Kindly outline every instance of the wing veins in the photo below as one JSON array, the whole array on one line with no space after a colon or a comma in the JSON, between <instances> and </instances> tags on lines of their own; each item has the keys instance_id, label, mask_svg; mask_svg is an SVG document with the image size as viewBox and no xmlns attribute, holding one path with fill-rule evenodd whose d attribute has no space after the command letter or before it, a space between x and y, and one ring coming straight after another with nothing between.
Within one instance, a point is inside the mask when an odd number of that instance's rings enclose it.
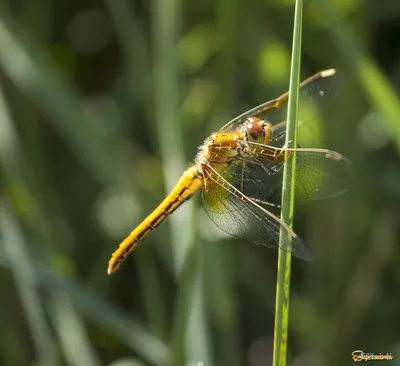
<instances>
[{"instance_id":1,"label":"wing veins","mask_svg":"<svg viewBox=\"0 0 400 366\"><path fill-rule=\"evenodd\" d=\"M231 120L222 127L219 131L227 130L238 124L242 122L247 118L252 116L256 117L270 110L275 110L285 105L288 100L288 91L276 98L269 101L263 103L245 112ZM329 69L318 72L300 83L300 89L301 89L315 81L319 79L328 78L335 75L336 71L333 69Z\"/></svg>"},{"instance_id":2,"label":"wing veins","mask_svg":"<svg viewBox=\"0 0 400 366\"><path fill-rule=\"evenodd\" d=\"M264 208L253 200L242 193L235 187L231 184L224 178L209 164L205 165L219 178L216 180L210 172L205 171L210 179L221 187L228 190L228 192L232 193L234 196L240 200L244 200L249 203L253 205L267 215L273 220L280 224L293 238L297 238L297 234L285 223L282 220L272 213ZM222 184L218 181L220 180L224 183ZM223 185L226 184L227 188Z\"/></svg>"}]
</instances>

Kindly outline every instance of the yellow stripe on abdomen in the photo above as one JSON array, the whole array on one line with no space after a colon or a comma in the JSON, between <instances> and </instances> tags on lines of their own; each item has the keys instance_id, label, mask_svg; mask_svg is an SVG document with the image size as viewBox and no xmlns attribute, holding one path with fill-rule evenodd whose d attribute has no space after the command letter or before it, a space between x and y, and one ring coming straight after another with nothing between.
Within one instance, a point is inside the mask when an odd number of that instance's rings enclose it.
<instances>
[{"instance_id":1,"label":"yellow stripe on abdomen","mask_svg":"<svg viewBox=\"0 0 400 366\"><path fill-rule=\"evenodd\" d=\"M136 227L130 234L130 235L121 242L118 249L113 253L108 265L108 274L115 272L128 255L135 250L139 243L153 230L170 214L176 210L180 205L195 194L203 185L203 179L194 165L185 171L171 192L151 214L145 218L143 222Z\"/></svg>"}]
</instances>

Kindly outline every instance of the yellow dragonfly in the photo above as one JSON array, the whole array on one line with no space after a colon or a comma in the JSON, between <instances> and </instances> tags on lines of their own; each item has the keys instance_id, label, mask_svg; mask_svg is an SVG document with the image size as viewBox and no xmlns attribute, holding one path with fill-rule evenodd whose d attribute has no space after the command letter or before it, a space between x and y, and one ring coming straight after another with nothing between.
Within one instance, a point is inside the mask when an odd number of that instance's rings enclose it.
<instances>
[{"instance_id":1,"label":"yellow dragonfly","mask_svg":"<svg viewBox=\"0 0 400 366\"><path fill-rule=\"evenodd\" d=\"M302 259L309 260L310 254L298 235L279 218L279 213L273 213L280 207L270 202L271 195L282 183L283 164L295 154L295 200L311 200L331 197L345 192L348 187L347 181L352 171L350 160L335 151L316 148L286 148L282 142L285 138L285 121L288 97L288 92L279 97L264 103L244 113L230 121L217 132L208 137L200 148L193 165L185 171L172 190L156 209L123 240L109 261L108 274L115 272L121 264L136 248L150 232L154 230L163 220L197 192L201 190L205 209L212 221L221 229L227 233L258 245L273 248L279 248L279 235L281 227L292 237L292 243L283 249ZM326 97L325 93L329 86L327 82L335 73L334 68L320 72L300 83L299 123L306 122L301 120L303 115L307 116L306 109L306 102L311 100L316 106Z\"/></svg>"}]
</instances>

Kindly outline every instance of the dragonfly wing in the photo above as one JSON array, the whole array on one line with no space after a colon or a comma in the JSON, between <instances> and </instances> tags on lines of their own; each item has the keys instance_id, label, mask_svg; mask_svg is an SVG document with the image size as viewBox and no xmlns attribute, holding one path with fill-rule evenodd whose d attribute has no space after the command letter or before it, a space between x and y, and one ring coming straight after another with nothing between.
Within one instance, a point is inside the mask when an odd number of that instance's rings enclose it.
<instances>
[{"instance_id":1,"label":"dragonfly wing","mask_svg":"<svg viewBox=\"0 0 400 366\"><path fill-rule=\"evenodd\" d=\"M315 120L318 119L320 107L325 108L337 88L336 84L338 79L335 75L335 70L331 69L322 71L303 81L300 85L298 120L300 126L300 130L304 130L306 135L316 134L318 125ZM231 120L219 130L220 133L236 131L248 117L257 117L263 120L269 121L272 125L272 140L285 130L286 124L287 111L288 91L279 97L253 108ZM307 141L306 145L301 141L303 146L310 146ZM304 138L309 140L309 135ZM282 140L280 140L280 147L282 144Z\"/></svg>"},{"instance_id":2,"label":"dragonfly wing","mask_svg":"<svg viewBox=\"0 0 400 366\"><path fill-rule=\"evenodd\" d=\"M255 201L263 203L266 206L275 206L270 200L276 190L277 192L281 186L282 180L282 175L280 171L282 167L282 162L276 162L276 163L260 160L264 157L259 158L255 155L244 158L238 158L237 162L231 164L228 169L224 172L224 178L243 194Z\"/></svg>"},{"instance_id":3,"label":"dragonfly wing","mask_svg":"<svg viewBox=\"0 0 400 366\"><path fill-rule=\"evenodd\" d=\"M324 149L313 151L306 150L296 151L294 158L296 162L295 177L295 199L301 201L324 199L334 197L344 193L348 190L352 180L353 174L353 168L351 162L344 156L336 152Z\"/></svg>"},{"instance_id":4,"label":"dragonfly wing","mask_svg":"<svg viewBox=\"0 0 400 366\"><path fill-rule=\"evenodd\" d=\"M353 173L352 163L344 156L334 151L323 149L314 149L302 148L287 150L287 155L285 158L285 150L269 147L265 149L264 145L249 142L249 152L244 154L241 158L244 162L246 168L242 185L244 188L243 193L255 199L266 200L276 191L280 191L283 175L283 166L286 159L295 159L294 179L295 185L295 200L300 201L314 200L330 198L345 193L351 184ZM235 177L240 176L237 171ZM287 174L293 174L291 171Z\"/></svg>"},{"instance_id":5,"label":"dragonfly wing","mask_svg":"<svg viewBox=\"0 0 400 366\"><path fill-rule=\"evenodd\" d=\"M288 241L282 245L281 249L307 261L311 259L309 252L299 237L288 227L280 220L278 216L271 212L269 207L260 202L255 202L251 198L244 195L228 181L232 174L229 174L230 168L228 167L222 175L216 172L212 167L208 167L204 172L206 182L202 196L206 212L217 227L229 234L255 244L271 248L279 248L279 236L281 228L292 238L291 243Z\"/></svg>"}]
</instances>

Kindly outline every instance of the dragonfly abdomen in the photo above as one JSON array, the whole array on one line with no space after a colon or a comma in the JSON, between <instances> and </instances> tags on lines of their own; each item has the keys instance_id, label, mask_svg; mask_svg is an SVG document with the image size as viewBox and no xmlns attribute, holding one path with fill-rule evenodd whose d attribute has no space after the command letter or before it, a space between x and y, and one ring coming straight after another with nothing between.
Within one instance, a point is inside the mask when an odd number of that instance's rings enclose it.
<instances>
[{"instance_id":1,"label":"dragonfly abdomen","mask_svg":"<svg viewBox=\"0 0 400 366\"><path fill-rule=\"evenodd\" d=\"M193 196L203 185L203 179L194 165L185 171L171 192L151 214L144 219L142 223L137 226L121 243L118 248L113 254L109 262L108 274L115 272L128 255L135 250L139 243L164 220L167 216L173 212L184 202Z\"/></svg>"}]
</instances>

